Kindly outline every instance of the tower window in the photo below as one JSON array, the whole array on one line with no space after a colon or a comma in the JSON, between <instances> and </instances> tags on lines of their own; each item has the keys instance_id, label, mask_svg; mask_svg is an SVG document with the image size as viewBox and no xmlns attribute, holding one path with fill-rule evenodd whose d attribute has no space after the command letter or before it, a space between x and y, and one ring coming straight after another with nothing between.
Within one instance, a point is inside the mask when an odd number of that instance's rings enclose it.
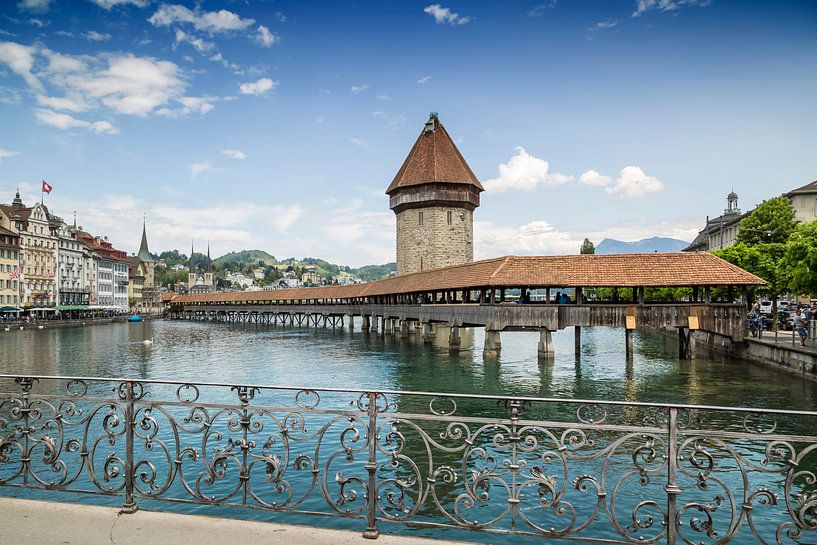
<instances>
[{"instance_id":1,"label":"tower window","mask_svg":"<svg viewBox=\"0 0 817 545\"><path fill-rule=\"evenodd\" d=\"M448 211L447 214L447 224L450 225L452 224L453 215L452 211Z\"/></svg>"},{"instance_id":2,"label":"tower window","mask_svg":"<svg viewBox=\"0 0 817 545\"><path fill-rule=\"evenodd\" d=\"M421 210L418 214L418 223L421 227L424 223L423 213Z\"/></svg>"}]
</instances>

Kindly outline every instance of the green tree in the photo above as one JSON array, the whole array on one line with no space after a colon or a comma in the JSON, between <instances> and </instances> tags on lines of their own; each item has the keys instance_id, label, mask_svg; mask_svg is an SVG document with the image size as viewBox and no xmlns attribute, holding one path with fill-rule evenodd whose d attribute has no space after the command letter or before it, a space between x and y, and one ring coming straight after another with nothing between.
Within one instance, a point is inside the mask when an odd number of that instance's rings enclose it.
<instances>
[{"instance_id":1,"label":"green tree","mask_svg":"<svg viewBox=\"0 0 817 545\"><path fill-rule=\"evenodd\" d=\"M589 240L589 238L585 238L580 248L580 254L595 254L595 247L592 241Z\"/></svg>"},{"instance_id":2,"label":"green tree","mask_svg":"<svg viewBox=\"0 0 817 545\"><path fill-rule=\"evenodd\" d=\"M785 251L780 264L784 275L788 280L788 289L797 294L817 294L817 220L807 223L799 224L789 239L785 247Z\"/></svg>"},{"instance_id":3,"label":"green tree","mask_svg":"<svg viewBox=\"0 0 817 545\"><path fill-rule=\"evenodd\" d=\"M737 242L751 246L762 244L785 244L793 232L796 226L795 211L788 198L780 196L763 202L747 217L740 222L740 226L737 236Z\"/></svg>"}]
</instances>

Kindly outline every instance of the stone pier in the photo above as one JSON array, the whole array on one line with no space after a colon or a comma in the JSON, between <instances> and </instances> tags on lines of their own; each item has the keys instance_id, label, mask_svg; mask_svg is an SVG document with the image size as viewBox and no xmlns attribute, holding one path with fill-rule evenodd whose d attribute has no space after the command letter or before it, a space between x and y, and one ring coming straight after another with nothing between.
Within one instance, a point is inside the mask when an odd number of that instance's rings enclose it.
<instances>
[{"instance_id":1,"label":"stone pier","mask_svg":"<svg viewBox=\"0 0 817 545\"><path fill-rule=\"evenodd\" d=\"M497 357L501 349L501 336L500 331L494 330L490 330L486 328L483 354L485 357L492 358Z\"/></svg>"},{"instance_id":2,"label":"stone pier","mask_svg":"<svg viewBox=\"0 0 817 545\"><path fill-rule=\"evenodd\" d=\"M538 359L540 363L553 363L555 356L555 352L552 339L552 332L547 329L541 329L538 346Z\"/></svg>"},{"instance_id":3,"label":"stone pier","mask_svg":"<svg viewBox=\"0 0 817 545\"><path fill-rule=\"evenodd\" d=\"M460 350L461 344L460 328L455 326L450 327L449 340L449 350L453 352Z\"/></svg>"}]
</instances>

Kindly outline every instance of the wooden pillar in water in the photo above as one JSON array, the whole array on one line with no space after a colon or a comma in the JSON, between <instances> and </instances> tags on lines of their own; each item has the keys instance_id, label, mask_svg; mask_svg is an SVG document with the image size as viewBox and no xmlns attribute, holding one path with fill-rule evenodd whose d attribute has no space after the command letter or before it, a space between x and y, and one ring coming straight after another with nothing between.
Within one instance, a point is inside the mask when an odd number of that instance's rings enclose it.
<instances>
[{"instance_id":1,"label":"wooden pillar in water","mask_svg":"<svg viewBox=\"0 0 817 545\"><path fill-rule=\"evenodd\" d=\"M484 357L492 358L497 357L501 348L501 340L500 331L485 329L485 335L484 348L483 353Z\"/></svg>"},{"instance_id":2,"label":"wooden pillar in water","mask_svg":"<svg viewBox=\"0 0 817 545\"><path fill-rule=\"evenodd\" d=\"M625 318L625 357L626 361L632 361L634 353L634 332L636 325L636 316L633 314L628 314ZM633 312L636 309L632 309Z\"/></svg>"},{"instance_id":3,"label":"wooden pillar in water","mask_svg":"<svg viewBox=\"0 0 817 545\"><path fill-rule=\"evenodd\" d=\"M362 324L362 328L361 326L362 331L367 332L370 328L370 320L369 316L365 314L361 316Z\"/></svg>"},{"instance_id":4,"label":"wooden pillar in water","mask_svg":"<svg viewBox=\"0 0 817 545\"><path fill-rule=\"evenodd\" d=\"M407 338L409 335L409 325L408 321L404 320L399 320L398 325L398 329L397 334L398 338Z\"/></svg>"},{"instance_id":5,"label":"wooden pillar in water","mask_svg":"<svg viewBox=\"0 0 817 545\"><path fill-rule=\"evenodd\" d=\"M456 352L460 350L461 343L460 328L455 326L451 326L449 334L449 351Z\"/></svg>"},{"instance_id":6,"label":"wooden pillar in water","mask_svg":"<svg viewBox=\"0 0 817 545\"><path fill-rule=\"evenodd\" d=\"M433 323L429 322L422 322L422 331L421 338L424 343L431 344L436 337L436 335Z\"/></svg>"},{"instance_id":7,"label":"wooden pillar in water","mask_svg":"<svg viewBox=\"0 0 817 545\"><path fill-rule=\"evenodd\" d=\"M540 330L540 334L537 353L538 353L538 359L539 363L553 363L555 352L552 339L552 332L546 328Z\"/></svg>"},{"instance_id":8,"label":"wooden pillar in water","mask_svg":"<svg viewBox=\"0 0 817 545\"><path fill-rule=\"evenodd\" d=\"M581 326L574 326L574 348L576 357L581 355Z\"/></svg>"}]
</instances>

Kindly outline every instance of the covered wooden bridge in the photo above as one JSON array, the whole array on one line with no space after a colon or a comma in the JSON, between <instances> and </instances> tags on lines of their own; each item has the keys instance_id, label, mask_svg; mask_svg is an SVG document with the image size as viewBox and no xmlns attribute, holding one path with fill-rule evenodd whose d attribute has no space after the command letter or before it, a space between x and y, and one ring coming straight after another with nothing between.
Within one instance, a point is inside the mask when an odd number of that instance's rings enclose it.
<instances>
[{"instance_id":1,"label":"covered wooden bridge","mask_svg":"<svg viewBox=\"0 0 817 545\"><path fill-rule=\"evenodd\" d=\"M500 332L510 330L539 330L539 356L546 361L554 357L550 332L574 326L578 352L582 326L608 326L625 328L628 357L632 355L632 331L637 328L678 329L680 355L694 355L693 341L698 330L718 335L731 343L744 340L749 287L765 284L763 280L709 253L541 256L509 256L398 276L366 284L173 296L168 309L168 318L343 327L345 317L353 328L355 315L362 317L362 329L406 336L418 331L426 342L434 339L436 323L450 326L449 343L452 350L459 347L459 327L485 327L485 356L495 355L500 348ZM650 301L651 288L689 288L686 300ZM571 293L569 304L560 304L553 299L557 291Z\"/></svg>"}]
</instances>

